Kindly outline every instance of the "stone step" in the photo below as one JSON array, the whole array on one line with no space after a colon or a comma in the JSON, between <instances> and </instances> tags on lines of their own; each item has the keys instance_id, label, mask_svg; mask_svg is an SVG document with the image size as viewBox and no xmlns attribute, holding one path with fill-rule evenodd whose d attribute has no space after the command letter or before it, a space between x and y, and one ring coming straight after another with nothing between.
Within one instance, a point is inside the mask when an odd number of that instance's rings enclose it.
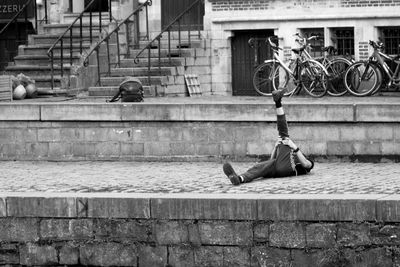
<instances>
[{"instance_id":1,"label":"stone step","mask_svg":"<svg viewBox=\"0 0 400 267\"><path fill-rule=\"evenodd\" d=\"M10 74L17 75L20 73L22 73L30 77L33 76L37 76L45 74L50 74L51 72L51 67L49 66L29 65L14 65L12 66L7 66L5 70L6 72ZM54 65L53 69L54 71L54 75L60 75L61 73L61 66ZM64 64L63 70L64 74L68 74L70 70L71 67L69 63L68 64Z\"/></svg>"},{"instance_id":2,"label":"stone step","mask_svg":"<svg viewBox=\"0 0 400 267\"><path fill-rule=\"evenodd\" d=\"M169 66L180 66L184 65L185 59L183 58L160 58L160 63L158 59L159 58L151 58L149 63L153 66L158 66L159 62L162 67ZM122 59L121 62L120 66L123 68L134 67L147 67L148 63L148 62L147 58L140 58L138 62L136 63L135 64L134 59L128 59Z\"/></svg>"},{"instance_id":3,"label":"stone step","mask_svg":"<svg viewBox=\"0 0 400 267\"><path fill-rule=\"evenodd\" d=\"M118 90L119 92L119 87L117 86L99 86L95 87L89 87L88 92L89 96L103 97L105 96L112 97L117 94ZM153 85L149 86L143 86L144 93L144 97L152 97L156 96L157 86Z\"/></svg>"},{"instance_id":4,"label":"stone step","mask_svg":"<svg viewBox=\"0 0 400 267\"><path fill-rule=\"evenodd\" d=\"M63 15L63 23L68 24L70 24L75 21L75 19L81 14L79 13L66 13L64 14ZM107 12L101 12L102 22L103 23L105 24L110 22L109 15L109 13ZM92 23L94 22L98 22L100 17L99 12L92 12ZM83 17L82 18L83 23L89 23L90 19L90 13L84 13Z\"/></svg>"},{"instance_id":5,"label":"stone step","mask_svg":"<svg viewBox=\"0 0 400 267\"><path fill-rule=\"evenodd\" d=\"M47 75L49 74L47 72L46 75L40 74L42 75L36 75L28 76L35 81L35 84L38 89L43 90L51 90L51 75ZM65 77L63 78L59 75L55 75L54 78L54 84L55 88L62 88L62 80L66 78Z\"/></svg>"},{"instance_id":6,"label":"stone step","mask_svg":"<svg viewBox=\"0 0 400 267\"><path fill-rule=\"evenodd\" d=\"M163 85L167 83L168 79L166 76L150 76L150 80L149 82L148 76L135 76L135 78L138 78L144 86L149 85ZM117 86L125 80L125 77L101 77L101 86Z\"/></svg>"},{"instance_id":7,"label":"stone step","mask_svg":"<svg viewBox=\"0 0 400 267\"><path fill-rule=\"evenodd\" d=\"M42 26L45 34L63 34L70 25L71 24L63 24L59 23L61 24L46 24ZM80 23L76 23L72 28L72 32L76 34L80 32ZM82 26L82 31L89 31L90 27L90 23L83 23ZM100 32L100 26L97 21L97 23L92 23L92 29L97 31ZM106 29L108 26L108 24L105 24L101 26L103 27L101 28Z\"/></svg>"},{"instance_id":8,"label":"stone step","mask_svg":"<svg viewBox=\"0 0 400 267\"><path fill-rule=\"evenodd\" d=\"M41 66L46 66L50 64L50 58L46 55L19 55L14 58L15 65L33 65L33 64ZM61 55L59 54L55 54L54 63L57 64L61 64ZM73 55L72 59L72 63L76 63L80 61L80 56L78 55ZM64 63L70 63L70 54L64 54Z\"/></svg>"},{"instance_id":9,"label":"stone step","mask_svg":"<svg viewBox=\"0 0 400 267\"><path fill-rule=\"evenodd\" d=\"M190 33L190 38L191 40L195 40L204 39L204 36L206 36L206 32L202 31L200 31L200 35L198 31L191 30L190 32L186 30L186 31L181 30L180 35L181 40L184 40L189 39L189 35ZM172 30L170 33L170 38L173 40L178 40L179 38L179 31L177 30ZM168 38L168 32L166 32L162 34L161 40L167 40ZM151 40L156 37L159 33L158 31L157 33L153 34L151 34L150 39ZM144 36L142 33L141 36Z\"/></svg>"},{"instance_id":10,"label":"stone step","mask_svg":"<svg viewBox=\"0 0 400 267\"><path fill-rule=\"evenodd\" d=\"M172 57L170 58L183 57L190 57L195 55L195 50L193 49L188 48L182 49L160 49L160 51L156 48L154 49L150 49L150 56L152 58L158 58L160 52L160 56L161 58L165 58ZM142 50L138 49L131 49L130 52L130 57L128 58L135 58L137 54ZM139 58L146 58L148 57L149 49L145 49L139 56Z\"/></svg>"},{"instance_id":11,"label":"stone step","mask_svg":"<svg viewBox=\"0 0 400 267\"><path fill-rule=\"evenodd\" d=\"M111 77L130 76L144 76L148 75L149 71L148 68L144 67L138 67L134 68L115 68L111 69ZM151 68L150 69L150 76L154 76L175 75L177 73L177 69L173 67L163 67L159 68L157 67L153 67ZM183 67L181 67L180 71L184 71Z\"/></svg>"},{"instance_id":12,"label":"stone step","mask_svg":"<svg viewBox=\"0 0 400 267\"><path fill-rule=\"evenodd\" d=\"M52 45L50 44L39 44L37 45L26 45L28 46L23 45L19 46L19 50L18 53L20 55L47 55L48 50L49 50ZM80 44L72 44L73 54L73 56L80 55ZM69 43L67 44L63 44L64 55L70 52L70 45ZM54 52L56 54L60 54L61 49L61 45L56 45ZM81 45L83 46L82 47L83 51L90 48L90 44L86 42Z\"/></svg>"},{"instance_id":13,"label":"stone step","mask_svg":"<svg viewBox=\"0 0 400 267\"><path fill-rule=\"evenodd\" d=\"M181 48L201 48L203 45L203 41L199 39L192 40L191 38L190 43L188 39L181 39ZM179 48L179 39L171 39L169 44L167 37L164 37L166 38L160 40L160 47L162 48L166 48L170 45L171 49ZM143 40L139 42L139 47L143 47L147 46L148 42L148 41ZM152 47L157 48L158 48L158 42L156 41L157 42L153 42ZM132 44L131 47L133 47Z\"/></svg>"},{"instance_id":14,"label":"stone step","mask_svg":"<svg viewBox=\"0 0 400 267\"><path fill-rule=\"evenodd\" d=\"M30 45L43 44L52 44L58 39L60 35L58 34L47 34L43 35L42 34L38 35L30 35L29 38L29 43ZM90 42L90 32L83 32L82 35L82 40L86 42ZM92 42L98 40L99 35L99 31L96 31L92 32ZM77 34L73 34L72 37L73 43L74 43L78 42L81 38L79 33ZM64 37L63 38L64 44L70 43L70 34L68 34Z\"/></svg>"}]
</instances>

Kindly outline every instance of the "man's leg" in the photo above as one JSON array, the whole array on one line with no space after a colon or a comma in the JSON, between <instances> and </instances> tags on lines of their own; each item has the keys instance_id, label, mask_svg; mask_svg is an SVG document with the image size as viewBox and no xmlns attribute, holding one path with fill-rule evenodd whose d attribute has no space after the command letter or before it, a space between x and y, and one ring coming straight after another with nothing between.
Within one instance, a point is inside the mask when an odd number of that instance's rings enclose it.
<instances>
[{"instance_id":1,"label":"man's leg","mask_svg":"<svg viewBox=\"0 0 400 267\"><path fill-rule=\"evenodd\" d=\"M230 163L225 163L223 166L223 170L225 174L230 180L232 184L237 185L241 183L250 182L255 179L260 178L271 178L275 176L275 161L276 160L273 159L265 161L256 164L241 175L237 175L232 166Z\"/></svg>"},{"instance_id":2,"label":"man's leg","mask_svg":"<svg viewBox=\"0 0 400 267\"><path fill-rule=\"evenodd\" d=\"M288 130L288 125L287 123L285 114L282 105L281 101L283 96L285 92L285 89L281 89L272 92L273 99L275 103L276 108L277 120L277 127L279 135L282 139L289 137Z\"/></svg>"}]
</instances>

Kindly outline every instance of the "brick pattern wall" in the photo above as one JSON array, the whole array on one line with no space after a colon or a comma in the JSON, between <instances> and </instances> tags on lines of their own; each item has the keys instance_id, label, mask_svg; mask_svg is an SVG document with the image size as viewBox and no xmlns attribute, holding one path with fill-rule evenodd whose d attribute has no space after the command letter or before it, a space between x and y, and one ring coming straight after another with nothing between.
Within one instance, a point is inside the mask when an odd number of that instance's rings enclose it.
<instances>
[{"instance_id":1,"label":"brick pattern wall","mask_svg":"<svg viewBox=\"0 0 400 267\"><path fill-rule=\"evenodd\" d=\"M341 0L341 6L344 7L375 7L394 6L400 6L400 0L372 0L374 1L368 0Z\"/></svg>"},{"instance_id":2,"label":"brick pattern wall","mask_svg":"<svg viewBox=\"0 0 400 267\"><path fill-rule=\"evenodd\" d=\"M211 2L212 10L216 12L221 11L242 11L263 10L274 9L278 7L286 9L307 8L325 8L342 7L346 8L367 7L400 6L400 0L373 0L375 1L367 0L313 0L281 1L259 0L234 0L230 1L224 0L208 0Z\"/></svg>"},{"instance_id":3,"label":"brick pattern wall","mask_svg":"<svg viewBox=\"0 0 400 267\"><path fill-rule=\"evenodd\" d=\"M224 1L223 1L214 0L210 1L212 5L212 11L227 11L238 10L242 11L249 10L265 10L270 8L271 1L267 0L257 0L239 1L235 0L231 1L226 0Z\"/></svg>"},{"instance_id":4,"label":"brick pattern wall","mask_svg":"<svg viewBox=\"0 0 400 267\"><path fill-rule=\"evenodd\" d=\"M268 266L398 266L400 259L400 232L398 208L399 200L377 196L373 199L294 199L239 199L236 194L232 199L186 198L167 199L161 196L150 198L83 197L7 197L0 199L0 256L0 265L46 266L138 266L142 267L173 266L239 266L243 267Z\"/></svg>"},{"instance_id":5,"label":"brick pattern wall","mask_svg":"<svg viewBox=\"0 0 400 267\"><path fill-rule=\"evenodd\" d=\"M359 42L359 56L360 60L367 60L369 56L369 46L368 42Z\"/></svg>"}]
</instances>

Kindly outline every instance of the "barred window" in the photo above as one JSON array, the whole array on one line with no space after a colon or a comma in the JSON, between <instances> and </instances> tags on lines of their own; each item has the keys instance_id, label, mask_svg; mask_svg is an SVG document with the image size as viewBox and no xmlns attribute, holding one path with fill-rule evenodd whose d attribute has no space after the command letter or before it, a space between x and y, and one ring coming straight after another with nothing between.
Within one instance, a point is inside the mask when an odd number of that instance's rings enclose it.
<instances>
[{"instance_id":1,"label":"barred window","mask_svg":"<svg viewBox=\"0 0 400 267\"><path fill-rule=\"evenodd\" d=\"M308 38L312 36L317 36L320 38L313 40L310 41L311 49L309 50L308 51L312 57L318 57L323 56L324 52L322 50L324 46L324 29L322 28L308 28L304 29L301 29L301 35Z\"/></svg>"},{"instance_id":2,"label":"barred window","mask_svg":"<svg viewBox=\"0 0 400 267\"><path fill-rule=\"evenodd\" d=\"M399 48L400 42L400 27L383 27L385 28L380 28L380 36L384 44L385 48L385 53L392 55L396 55L400 54L400 46Z\"/></svg>"},{"instance_id":3,"label":"barred window","mask_svg":"<svg viewBox=\"0 0 400 267\"><path fill-rule=\"evenodd\" d=\"M336 28L332 29L332 41L335 43L337 50L338 55L353 56L354 56L354 29L352 28Z\"/></svg>"}]
</instances>

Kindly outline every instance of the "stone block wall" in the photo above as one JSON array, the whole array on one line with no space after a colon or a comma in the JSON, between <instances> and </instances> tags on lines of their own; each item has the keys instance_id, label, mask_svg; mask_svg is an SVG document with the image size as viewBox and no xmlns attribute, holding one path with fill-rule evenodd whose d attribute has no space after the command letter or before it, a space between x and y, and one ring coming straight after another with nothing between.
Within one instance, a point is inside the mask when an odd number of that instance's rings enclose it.
<instances>
[{"instance_id":1,"label":"stone block wall","mask_svg":"<svg viewBox=\"0 0 400 267\"><path fill-rule=\"evenodd\" d=\"M0 160L217 160L224 158L243 160L252 158L269 156L277 137L275 110L273 105L257 104L161 104L142 103L138 104L36 104L28 105L6 104L0 105ZM305 153L313 156L354 158L371 156L398 160L400 139L400 124L397 119L397 105L388 104L380 105L372 104L308 105L288 104L285 108L289 122L290 134Z\"/></svg>"},{"instance_id":2,"label":"stone block wall","mask_svg":"<svg viewBox=\"0 0 400 267\"><path fill-rule=\"evenodd\" d=\"M316 195L309 199L294 195L268 195L258 196L242 194L202 195L174 194L170 195L148 194L109 194L49 195L45 197L38 195L16 195L11 193L2 195L0 202L0 265L53 266L138 266L142 267L167 266L317 266L396 266L400 263L399 214L399 197L382 195L343 196L333 195Z\"/></svg>"}]
</instances>

